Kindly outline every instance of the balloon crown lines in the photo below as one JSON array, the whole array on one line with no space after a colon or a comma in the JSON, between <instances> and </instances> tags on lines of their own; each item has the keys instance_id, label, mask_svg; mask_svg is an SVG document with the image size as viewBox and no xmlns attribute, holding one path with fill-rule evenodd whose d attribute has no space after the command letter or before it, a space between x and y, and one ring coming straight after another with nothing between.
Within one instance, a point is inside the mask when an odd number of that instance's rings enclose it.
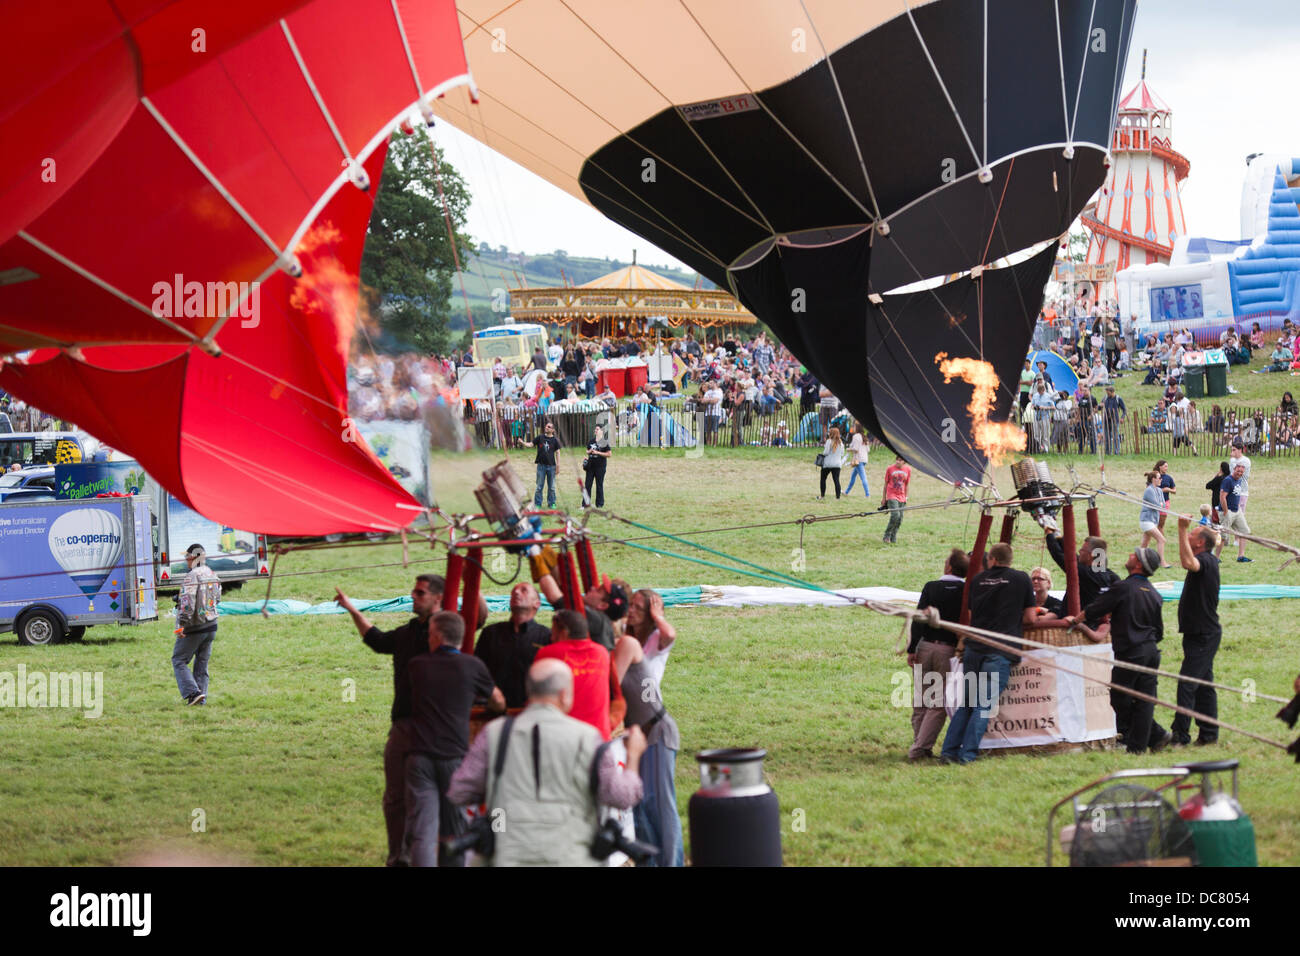
<instances>
[{"instance_id":1,"label":"balloon crown lines","mask_svg":"<svg viewBox=\"0 0 1300 956\"><path fill-rule=\"evenodd\" d=\"M175 273L171 281L161 280L153 285L152 292L155 297L151 307L152 313L159 318L207 318L217 320L239 317L242 328L256 328L260 323L260 282L208 281L186 280L183 274Z\"/></svg>"}]
</instances>

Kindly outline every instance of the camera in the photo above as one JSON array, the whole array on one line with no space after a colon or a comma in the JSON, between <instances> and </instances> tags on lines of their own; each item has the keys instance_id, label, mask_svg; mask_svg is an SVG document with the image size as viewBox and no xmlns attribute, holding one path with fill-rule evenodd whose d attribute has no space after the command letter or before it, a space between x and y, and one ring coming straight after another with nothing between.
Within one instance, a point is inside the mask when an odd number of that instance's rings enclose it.
<instances>
[{"instance_id":1,"label":"camera","mask_svg":"<svg viewBox=\"0 0 1300 956\"><path fill-rule=\"evenodd\" d=\"M485 858L492 856L495 850L495 834L492 828L492 821L489 814L484 814L472 820L467 832L447 842L447 853L458 856L471 850L477 855Z\"/></svg>"},{"instance_id":2,"label":"camera","mask_svg":"<svg viewBox=\"0 0 1300 956\"><path fill-rule=\"evenodd\" d=\"M659 852L658 847L635 840L629 840L623 835L619 821L615 818L609 818L601 824L592 843L590 852L594 859L605 860L615 851L622 852L638 864L642 863Z\"/></svg>"}]
</instances>

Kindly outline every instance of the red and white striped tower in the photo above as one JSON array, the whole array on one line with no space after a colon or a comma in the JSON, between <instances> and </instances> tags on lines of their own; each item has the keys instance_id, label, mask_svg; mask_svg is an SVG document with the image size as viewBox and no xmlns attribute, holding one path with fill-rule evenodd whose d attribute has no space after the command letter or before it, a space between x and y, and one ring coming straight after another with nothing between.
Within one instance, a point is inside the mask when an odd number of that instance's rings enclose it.
<instances>
[{"instance_id":1,"label":"red and white striped tower","mask_svg":"<svg viewBox=\"0 0 1300 956\"><path fill-rule=\"evenodd\" d=\"M1080 217L1091 233L1086 262L1098 264L1113 263L1117 272L1133 265L1169 262L1177 238L1187 232L1178 189L1190 170L1190 161L1171 146L1172 112L1167 104L1145 84L1146 53L1144 49L1140 83L1122 99L1112 140L1110 174L1096 201L1085 208ZM1114 298L1114 282L1106 291Z\"/></svg>"}]
</instances>

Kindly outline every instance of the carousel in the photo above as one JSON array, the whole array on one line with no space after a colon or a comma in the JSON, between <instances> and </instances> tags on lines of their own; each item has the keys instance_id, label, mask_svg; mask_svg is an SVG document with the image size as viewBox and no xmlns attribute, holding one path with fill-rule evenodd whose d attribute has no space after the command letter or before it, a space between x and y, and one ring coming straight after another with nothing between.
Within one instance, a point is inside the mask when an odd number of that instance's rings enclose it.
<instances>
[{"instance_id":1,"label":"carousel","mask_svg":"<svg viewBox=\"0 0 1300 956\"><path fill-rule=\"evenodd\" d=\"M556 288L518 288L510 290L512 314L516 322L531 322L566 328L570 336L591 339L647 336L653 319L662 319L671 329L718 329L725 335L756 323L756 318L729 293L718 290L693 289L659 275L637 264L635 251L632 264L579 286Z\"/></svg>"}]
</instances>

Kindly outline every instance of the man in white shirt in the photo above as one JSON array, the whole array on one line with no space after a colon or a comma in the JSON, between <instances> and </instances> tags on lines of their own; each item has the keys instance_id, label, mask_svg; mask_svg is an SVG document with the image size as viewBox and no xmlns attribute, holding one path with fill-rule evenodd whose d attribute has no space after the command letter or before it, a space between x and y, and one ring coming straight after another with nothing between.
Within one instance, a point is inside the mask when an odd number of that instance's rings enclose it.
<instances>
[{"instance_id":1,"label":"man in white shirt","mask_svg":"<svg viewBox=\"0 0 1300 956\"><path fill-rule=\"evenodd\" d=\"M701 410L704 415L705 444L713 444L721 422L723 394L716 381L709 381L700 399Z\"/></svg>"},{"instance_id":2,"label":"man in white shirt","mask_svg":"<svg viewBox=\"0 0 1300 956\"><path fill-rule=\"evenodd\" d=\"M1247 500L1249 493L1248 483L1251 472L1251 460L1246 455L1244 449L1245 443L1242 438L1237 437L1232 440L1232 451L1228 462L1229 466L1229 474L1235 474L1235 470L1239 464L1244 467L1241 483L1238 487L1239 511L1244 514L1246 510Z\"/></svg>"},{"instance_id":3,"label":"man in white shirt","mask_svg":"<svg viewBox=\"0 0 1300 956\"><path fill-rule=\"evenodd\" d=\"M524 385L523 379L521 375L522 370L516 365L512 374L505 378L502 385L503 397L506 401L510 402L519 401Z\"/></svg>"},{"instance_id":4,"label":"man in white shirt","mask_svg":"<svg viewBox=\"0 0 1300 956\"><path fill-rule=\"evenodd\" d=\"M1109 374L1099 353L1094 361L1090 374L1086 382L1090 387L1107 384L1109 381Z\"/></svg>"}]
</instances>

